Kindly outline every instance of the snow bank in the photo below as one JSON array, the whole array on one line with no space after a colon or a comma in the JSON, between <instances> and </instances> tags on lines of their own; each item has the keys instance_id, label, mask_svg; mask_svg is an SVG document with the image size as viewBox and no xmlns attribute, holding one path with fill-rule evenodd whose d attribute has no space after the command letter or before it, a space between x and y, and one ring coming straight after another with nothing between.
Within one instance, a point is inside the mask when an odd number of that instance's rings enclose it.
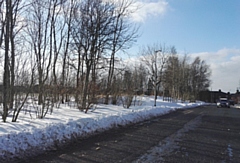
<instances>
[{"instance_id":1,"label":"snow bank","mask_svg":"<svg viewBox=\"0 0 240 163\"><path fill-rule=\"evenodd\" d=\"M28 114L21 113L18 123L7 122L9 123L2 123L0 129L0 158L4 160L13 158L30 156L34 153L37 154L46 150L50 150L69 141L73 138L88 136L98 132L101 132L119 125L126 125L130 123L134 123L148 119L155 116L163 115L180 108L188 108L197 106L203 103L173 103L165 102L160 99L157 102L157 107L152 107L153 102L153 98L143 97L141 106L133 106L129 109L125 109L121 106L109 105L98 105L96 110L92 112L90 111L86 114L68 106L62 105L59 109L55 108L53 114L49 115L44 119L33 118Z\"/></svg>"}]
</instances>

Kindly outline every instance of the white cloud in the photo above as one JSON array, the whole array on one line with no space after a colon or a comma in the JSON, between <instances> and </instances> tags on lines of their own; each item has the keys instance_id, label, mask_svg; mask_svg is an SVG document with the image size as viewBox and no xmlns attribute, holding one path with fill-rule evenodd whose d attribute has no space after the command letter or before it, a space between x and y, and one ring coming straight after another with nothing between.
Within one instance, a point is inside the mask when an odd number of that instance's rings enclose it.
<instances>
[{"instance_id":1,"label":"white cloud","mask_svg":"<svg viewBox=\"0 0 240 163\"><path fill-rule=\"evenodd\" d=\"M152 16L160 16L164 15L168 8L168 2L167 4L166 0L159 0L155 1L147 0L137 0L132 7L133 10L137 10L133 13L132 14L132 20L136 22L143 22L147 19Z\"/></svg>"},{"instance_id":2,"label":"white cloud","mask_svg":"<svg viewBox=\"0 0 240 163\"><path fill-rule=\"evenodd\" d=\"M239 83L240 81L240 49L231 49L225 48L215 52L206 52L190 54L190 57L194 57L198 56L202 59L206 61L210 66L212 71L212 75L211 80L212 78L212 83L211 88L216 91L216 90L220 89L225 92L230 92L234 93L236 91L237 87L240 87Z\"/></svg>"}]
</instances>

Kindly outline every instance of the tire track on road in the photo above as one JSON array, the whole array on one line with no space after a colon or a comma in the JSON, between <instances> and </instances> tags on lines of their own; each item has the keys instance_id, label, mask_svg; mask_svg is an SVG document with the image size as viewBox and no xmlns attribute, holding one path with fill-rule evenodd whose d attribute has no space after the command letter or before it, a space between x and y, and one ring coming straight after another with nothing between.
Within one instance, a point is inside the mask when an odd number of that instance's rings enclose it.
<instances>
[{"instance_id":1,"label":"tire track on road","mask_svg":"<svg viewBox=\"0 0 240 163\"><path fill-rule=\"evenodd\" d=\"M147 151L148 152L135 161L132 162L135 163L147 163L162 162L164 161L163 156L166 156L170 154L175 150L179 148L178 143L185 134L191 130L193 130L198 127L201 123L202 119L202 115L200 115L185 124L183 127L173 134L165 138L164 140L160 141L158 145L154 147ZM187 110L189 111L185 111L184 114L188 114L192 112L192 110Z\"/></svg>"}]
</instances>

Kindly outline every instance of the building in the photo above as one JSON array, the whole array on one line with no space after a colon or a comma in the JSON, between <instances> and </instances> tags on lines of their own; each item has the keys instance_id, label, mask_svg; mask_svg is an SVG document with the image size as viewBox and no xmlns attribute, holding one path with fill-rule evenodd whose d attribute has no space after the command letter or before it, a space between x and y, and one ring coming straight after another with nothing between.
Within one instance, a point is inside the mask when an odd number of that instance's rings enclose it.
<instances>
[{"instance_id":1,"label":"building","mask_svg":"<svg viewBox=\"0 0 240 163\"><path fill-rule=\"evenodd\" d=\"M238 103L240 103L240 93L238 89L236 92L237 93L230 94L230 92L223 92L220 90L216 91L212 91L206 90L208 91L201 91L199 94L199 100L202 101L211 103L215 103L221 98L227 98L229 100L233 100L235 104Z\"/></svg>"},{"instance_id":2,"label":"building","mask_svg":"<svg viewBox=\"0 0 240 163\"><path fill-rule=\"evenodd\" d=\"M240 102L240 93L238 89L235 94L231 94L231 100L233 100L235 104L239 104Z\"/></svg>"},{"instance_id":3,"label":"building","mask_svg":"<svg viewBox=\"0 0 240 163\"><path fill-rule=\"evenodd\" d=\"M220 89L217 91L211 91L207 90L205 91L201 91L199 94L199 100L202 101L212 103L216 103L219 99L220 98L226 98L231 99L231 96L229 92L228 93L224 92L223 93Z\"/></svg>"}]
</instances>

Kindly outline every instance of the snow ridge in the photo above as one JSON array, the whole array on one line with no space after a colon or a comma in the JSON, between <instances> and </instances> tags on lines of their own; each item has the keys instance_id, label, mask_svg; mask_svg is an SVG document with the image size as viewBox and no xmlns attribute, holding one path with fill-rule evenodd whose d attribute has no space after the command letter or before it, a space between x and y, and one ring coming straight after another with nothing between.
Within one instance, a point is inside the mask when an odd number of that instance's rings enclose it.
<instances>
[{"instance_id":1,"label":"snow ridge","mask_svg":"<svg viewBox=\"0 0 240 163\"><path fill-rule=\"evenodd\" d=\"M47 123L40 127L32 127L18 131L12 131L6 134L0 134L0 159L5 160L10 160L18 158L22 158L31 156L39 154L47 150L55 149L57 147L69 141L74 138L83 137L89 136L96 133L101 132L120 125L125 125L138 122L157 116L161 115L166 114L179 108L184 108L195 107L201 104L187 104L177 103L173 105L173 103L165 103L165 105L159 105L159 107L143 106L134 107L131 109L126 109L120 108L112 109L111 106L105 105L104 108L100 108L91 113L86 114L82 114L86 116L80 116L75 113L75 117L72 117L64 121L58 121L54 123ZM103 114L104 109L107 112ZM43 119L40 123L44 123Z\"/></svg>"}]
</instances>

